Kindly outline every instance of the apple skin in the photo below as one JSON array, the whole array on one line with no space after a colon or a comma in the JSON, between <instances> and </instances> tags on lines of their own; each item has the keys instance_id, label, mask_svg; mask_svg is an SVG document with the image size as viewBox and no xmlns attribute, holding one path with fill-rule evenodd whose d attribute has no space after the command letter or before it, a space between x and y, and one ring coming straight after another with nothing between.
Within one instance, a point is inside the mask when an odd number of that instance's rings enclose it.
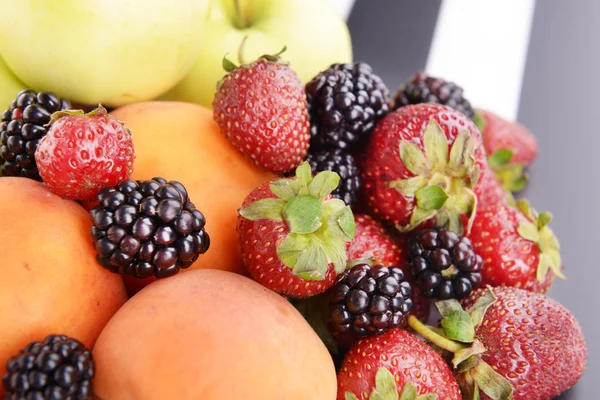
<instances>
[{"instance_id":1,"label":"apple skin","mask_svg":"<svg viewBox=\"0 0 600 400\"><path fill-rule=\"evenodd\" d=\"M18 80L18 79L12 72L0 56L0 113L4 110L8 108L11 102L15 99L18 92L26 88L24 84Z\"/></svg>"},{"instance_id":2,"label":"apple skin","mask_svg":"<svg viewBox=\"0 0 600 400\"><path fill-rule=\"evenodd\" d=\"M209 0L50 0L0 0L0 10L10 10L3 13L0 28L0 53L13 72L27 85L36 90L49 90L76 103L87 104L104 104L113 107L134 102L155 98L172 87L185 76L194 63L203 40L200 21L206 18L209 7Z\"/></svg>"},{"instance_id":3,"label":"apple skin","mask_svg":"<svg viewBox=\"0 0 600 400\"><path fill-rule=\"evenodd\" d=\"M282 59L286 60L305 83L334 63L344 63L352 61L352 49L350 36L346 24L336 9L326 0L239 0L240 13L245 18L240 18L234 7L234 0L214 0L209 16L203 25L203 41L196 63L184 79L162 97L166 100L174 100L198 103L211 108L217 83L224 75L222 60L226 53L231 61L238 64L238 52L243 39L247 36L243 49L243 61L248 62L264 54L277 54L285 45L288 49L281 55Z\"/></svg>"}]
</instances>

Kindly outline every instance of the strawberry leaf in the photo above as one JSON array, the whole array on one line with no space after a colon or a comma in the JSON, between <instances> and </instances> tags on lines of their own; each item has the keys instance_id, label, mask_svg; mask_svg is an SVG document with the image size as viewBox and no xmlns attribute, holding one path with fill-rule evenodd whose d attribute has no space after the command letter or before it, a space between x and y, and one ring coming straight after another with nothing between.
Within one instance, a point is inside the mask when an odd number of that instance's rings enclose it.
<instances>
[{"instance_id":1,"label":"strawberry leaf","mask_svg":"<svg viewBox=\"0 0 600 400\"><path fill-rule=\"evenodd\" d=\"M295 180L296 184L308 190L308 185L310 184L312 177L310 166L308 162L304 162L297 167L295 173L296 178ZM305 193L305 195L307 194L309 193Z\"/></svg>"},{"instance_id":2,"label":"strawberry leaf","mask_svg":"<svg viewBox=\"0 0 600 400\"><path fill-rule=\"evenodd\" d=\"M472 160L474 149L473 140L468 130L463 130L457 135L451 148L447 168L448 174L459 177L463 177L470 171L469 164L472 168Z\"/></svg>"},{"instance_id":3,"label":"strawberry leaf","mask_svg":"<svg viewBox=\"0 0 600 400\"><path fill-rule=\"evenodd\" d=\"M498 373L489 365L481 360L478 366L471 370L471 373L479 389L489 396L491 399L498 400L508 400L512 399L513 393L513 388L509 381Z\"/></svg>"},{"instance_id":4,"label":"strawberry leaf","mask_svg":"<svg viewBox=\"0 0 600 400\"><path fill-rule=\"evenodd\" d=\"M539 232L537 227L534 223L527 221L522 221L517 228L517 231L521 237L532 242L537 243L540 239Z\"/></svg>"},{"instance_id":5,"label":"strawberry leaf","mask_svg":"<svg viewBox=\"0 0 600 400\"><path fill-rule=\"evenodd\" d=\"M346 206L342 212L338 217L337 222L340 227L345 235L345 239L349 241L353 240L355 236L355 222L353 213L350 207Z\"/></svg>"},{"instance_id":6,"label":"strawberry leaf","mask_svg":"<svg viewBox=\"0 0 600 400\"><path fill-rule=\"evenodd\" d=\"M445 135L443 130L439 124L435 119L430 119L424 132L423 139L428 162L431 170L436 171L442 171L448 162L448 140Z\"/></svg>"},{"instance_id":7,"label":"strawberry leaf","mask_svg":"<svg viewBox=\"0 0 600 400\"><path fill-rule=\"evenodd\" d=\"M277 248L277 254L281 262L289 268L294 268L299 258L309 245L310 243L310 235L289 234Z\"/></svg>"},{"instance_id":8,"label":"strawberry leaf","mask_svg":"<svg viewBox=\"0 0 600 400\"><path fill-rule=\"evenodd\" d=\"M329 264L326 253L319 239L314 236L309 236L309 244L298 258L293 270L294 274L306 280L324 280Z\"/></svg>"},{"instance_id":9,"label":"strawberry leaf","mask_svg":"<svg viewBox=\"0 0 600 400\"><path fill-rule=\"evenodd\" d=\"M536 222L537 224L538 229L541 230L545 227L552 221L553 217L552 213L548 212L543 212L539 214L539 215Z\"/></svg>"},{"instance_id":10,"label":"strawberry leaf","mask_svg":"<svg viewBox=\"0 0 600 400\"><path fill-rule=\"evenodd\" d=\"M285 200L289 200L297 195L296 188L294 182L296 181L289 179L281 179L283 180L278 180L270 184L269 187L273 194L274 194L281 199Z\"/></svg>"},{"instance_id":11,"label":"strawberry leaf","mask_svg":"<svg viewBox=\"0 0 600 400\"><path fill-rule=\"evenodd\" d=\"M347 255L345 243L343 239L333 233L329 232L324 232L323 236L323 240L321 244L329 263L332 263L336 272L340 274L346 269L347 261Z\"/></svg>"},{"instance_id":12,"label":"strawberry leaf","mask_svg":"<svg viewBox=\"0 0 600 400\"><path fill-rule=\"evenodd\" d=\"M450 339L465 343L471 343L474 341L475 333L475 329L468 313L461 309L449 312L441 321L441 325L444 331L444 336Z\"/></svg>"},{"instance_id":13,"label":"strawberry leaf","mask_svg":"<svg viewBox=\"0 0 600 400\"><path fill-rule=\"evenodd\" d=\"M436 185L432 185L418 190L415 194L417 203L417 207L426 210L438 210L443 207L444 204L449 197L442 187Z\"/></svg>"},{"instance_id":14,"label":"strawberry leaf","mask_svg":"<svg viewBox=\"0 0 600 400\"><path fill-rule=\"evenodd\" d=\"M317 174L312 180L308 186L309 192L311 195L317 198L321 201L324 201L327 196L334 190L336 189L339 183L340 178L338 174L330 171L322 171Z\"/></svg>"},{"instance_id":15,"label":"strawberry leaf","mask_svg":"<svg viewBox=\"0 0 600 400\"><path fill-rule=\"evenodd\" d=\"M429 171L428 164L424 154L418 147L413 144L406 141L402 141L400 145L400 157L406 168L411 172L416 175L427 175Z\"/></svg>"},{"instance_id":16,"label":"strawberry leaf","mask_svg":"<svg viewBox=\"0 0 600 400\"><path fill-rule=\"evenodd\" d=\"M392 181L387 187L397 189L398 191L406 196L414 196L417 191L422 188L426 186L428 181L427 177L420 175L414 177L402 180Z\"/></svg>"},{"instance_id":17,"label":"strawberry leaf","mask_svg":"<svg viewBox=\"0 0 600 400\"><path fill-rule=\"evenodd\" d=\"M376 387L369 396L369 400L398 400L399 396L397 391L395 379L392 373L385 367L380 367L377 372L375 379Z\"/></svg>"},{"instance_id":18,"label":"strawberry leaf","mask_svg":"<svg viewBox=\"0 0 600 400\"><path fill-rule=\"evenodd\" d=\"M487 157L488 165L493 169L500 169L507 166L511 161L514 155L513 151L509 149L503 149L498 150L491 155Z\"/></svg>"},{"instance_id":19,"label":"strawberry leaf","mask_svg":"<svg viewBox=\"0 0 600 400\"><path fill-rule=\"evenodd\" d=\"M490 306L495 303L496 299L495 295L489 286L488 286L484 293L482 294L468 310L466 310L469 314L473 324L476 329L483 321L485 314Z\"/></svg>"},{"instance_id":20,"label":"strawberry leaf","mask_svg":"<svg viewBox=\"0 0 600 400\"><path fill-rule=\"evenodd\" d=\"M355 266L361 264L366 264L370 266L372 266L376 263L376 259L373 257L369 258L359 259L349 261L346 266L346 270L352 269Z\"/></svg>"},{"instance_id":21,"label":"strawberry leaf","mask_svg":"<svg viewBox=\"0 0 600 400\"><path fill-rule=\"evenodd\" d=\"M454 353L452 360L453 367L456 368L464 362L469 359L475 356L485 353L487 350L483 344L479 340L475 339L471 346L467 347Z\"/></svg>"},{"instance_id":22,"label":"strawberry leaf","mask_svg":"<svg viewBox=\"0 0 600 400\"><path fill-rule=\"evenodd\" d=\"M462 311L463 309L459 301L455 299L450 299L448 300L438 301L434 304L442 317L445 317L449 315L453 312Z\"/></svg>"},{"instance_id":23,"label":"strawberry leaf","mask_svg":"<svg viewBox=\"0 0 600 400\"><path fill-rule=\"evenodd\" d=\"M415 400L417 397L417 390L415 386L411 383L407 382L404 386L402 391L400 395L400 399L398 400Z\"/></svg>"},{"instance_id":24,"label":"strawberry leaf","mask_svg":"<svg viewBox=\"0 0 600 400\"><path fill-rule=\"evenodd\" d=\"M296 196L288 201L281 213L292 233L306 234L315 232L322 224L321 220L322 210L322 204L317 197L309 196Z\"/></svg>"},{"instance_id":25,"label":"strawberry leaf","mask_svg":"<svg viewBox=\"0 0 600 400\"><path fill-rule=\"evenodd\" d=\"M475 110L472 119L475 124L481 133L482 132L483 132L485 128L486 124L485 118L483 114L480 110Z\"/></svg>"},{"instance_id":26,"label":"strawberry leaf","mask_svg":"<svg viewBox=\"0 0 600 400\"><path fill-rule=\"evenodd\" d=\"M254 221L263 219L278 220L282 220L283 216L282 214L287 202L280 199L269 198L265 199L259 200L251 204L246 208L239 210L239 214L246 219Z\"/></svg>"}]
</instances>

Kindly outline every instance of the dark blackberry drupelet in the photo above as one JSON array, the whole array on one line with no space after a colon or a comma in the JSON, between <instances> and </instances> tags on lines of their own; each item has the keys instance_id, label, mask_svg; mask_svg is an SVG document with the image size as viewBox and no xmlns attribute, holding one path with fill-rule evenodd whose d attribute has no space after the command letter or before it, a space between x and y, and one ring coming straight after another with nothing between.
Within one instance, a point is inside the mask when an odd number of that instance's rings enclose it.
<instances>
[{"instance_id":1,"label":"dark blackberry drupelet","mask_svg":"<svg viewBox=\"0 0 600 400\"><path fill-rule=\"evenodd\" d=\"M387 114L389 110L389 91L379 76L375 75L369 65L364 63L353 64L334 64L326 70L320 73L306 85L306 90L311 131L311 147L316 148L333 148L348 149L370 134L378 120Z\"/></svg>"},{"instance_id":2,"label":"dark blackberry drupelet","mask_svg":"<svg viewBox=\"0 0 600 400\"><path fill-rule=\"evenodd\" d=\"M339 186L331 193L332 197L343 200L347 205L351 206L356 202L361 185L360 171L352 155L338 149L331 150L318 150L309 153L306 159L309 162L313 175L322 171L332 171L338 174L340 178Z\"/></svg>"},{"instance_id":3,"label":"dark blackberry drupelet","mask_svg":"<svg viewBox=\"0 0 600 400\"><path fill-rule=\"evenodd\" d=\"M94 375L94 364L91 352L78 341L63 335L50 335L44 341L30 343L15 356L9 359L6 364L7 371L4 375L2 380L6 393L4 398L8 400L88 400L93 398L91 381Z\"/></svg>"},{"instance_id":4,"label":"dark blackberry drupelet","mask_svg":"<svg viewBox=\"0 0 600 400\"><path fill-rule=\"evenodd\" d=\"M445 105L458 111L470 118L474 116L474 111L471 105L467 99L463 97L463 89L454 83L446 81L440 78L431 77L419 71L394 94L394 109L411 104L428 103L433 103Z\"/></svg>"},{"instance_id":5,"label":"dark blackberry drupelet","mask_svg":"<svg viewBox=\"0 0 600 400\"><path fill-rule=\"evenodd\" d=\"M142 181L127 180L112 188L103 189L98 195L99 205L90 212L93 222L92 233L99 263L114 272L142 278L153 276L162 278L174 275L182 268L187 268L202 254L208 250L210 243L209 237L205 230L205 217L189 200L187 192L181 183L154 177L152 180Z\"/></svg>"},{"instance_id":6,"label":"dark blackberry drupelet","mask_svg":"<svg viewBox=\"0 0 600 400\"><path fill-rule=\"evenodd\" d=\"M32 90L24 90L19 92L16 98L1 115L0 130L0 176L21 176L41 181L36 165L34 155L39 141L47 132L46 124L50 122L51 115L55 112L72 108L70 103L57 97L54 93L44 91L37 93Z\"/></svg>"},{"instance_id":7,"label":"dark blackberry drupelet","mask_svg":"<svg viewBox=\"0 0 600 400\"><path fill-rule=\"evenodd\" d=\"M330 328L335 339L342 344L346 344L366 336L382 333L391 328L402 326L406 315L412 310L411 285L404 278L404 274L400 268L380 265L370 266L366 264L358 264L339 277L334 285L330 290L330 301L329 306L331 315Z\"/></svg>"},{"instance_id":8,"label":"dark blackberry drupelet","mask_svg":"<svg viewBox=\"0 0 600 400\"><path fill-rule=\"evenodd\" d=\"M422 288L425 297L438 299L463 298L469 295L473 289L477 288L482 282L481 272L483 265L483 259L473 251L471 241L466 237L462 237L447 229L433 230L417 231L409 241L408 248L410 253L408 261L416 282Z\"/></svg>"}]
</instances>

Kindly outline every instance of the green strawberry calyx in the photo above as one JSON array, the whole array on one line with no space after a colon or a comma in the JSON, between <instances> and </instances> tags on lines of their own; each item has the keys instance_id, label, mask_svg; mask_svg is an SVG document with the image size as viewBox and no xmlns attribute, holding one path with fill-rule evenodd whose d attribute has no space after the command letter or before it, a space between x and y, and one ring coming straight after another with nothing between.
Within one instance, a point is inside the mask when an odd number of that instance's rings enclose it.
<instances>
[{"instance_id":1,"label":"green strawberry calyx","mask_svg":"<svg viewBox=\"0 0 600 400\"><path fill-rule=\"evenodd\" d=\"M284 221L290 233L277 246L277 254L281 262L292 270L294 274L306 280L323 280L331 263L339 275L346 269L347 261L346 243L353 240L355 232L355 223L352 211L341 199L327 198L339 183L339 175L330 171L323 171L312 177L309 164L305 161L296 170L295 179L283 179L272 182L269 187L271 191L276 197L259 200L240 210L240 216L253 221L264 219Z\"/></svg>"},{"instance_id":2,"label":"green strawberry calyx","mask_svg":"<svg viewBox=\"0 0 600 400\"><path fill-rule=\"evenodd\" d=\"M377 370L375 381L375 386L368 398L370 400L437 400L437 395L430 393L418 396L417 395L417 389L411 382L407 382L402 389L401 393L398 393L398 390L394 376L387 368L382 367ZM359 400L357 396L350 392L345 392L345 400Z\"/></svg>"},{"instance_id":3,"label":"green strawberry calyx","mask_svg":"<svg viewBox=\"0 0 600 400\"><path fill-rule=\"evenodd\" d=\"M469 232L476 214L477 202L473 189L479 178L480 172L479 167L475 163L475 148L477 144L475 138L466 130L461 131L450 146L442 128L436 120L431 119L424 130L423 137L424 152L418 148L415 144L405 140L400 143L400 157L406 168L415 176L410 178L389 182L389 187L397 190L405 196L415 198L415 207L412 211L410 222L405 226L396 226L401 231L411 231L424 222L435 217L438 226L447 228L459 234L463 234L464 229L461 216L465 214L468 218L467 232Z\"/></svg>"},{"instance_id":4,"label":"green strawberry calyx","mask_svg":"<svg viewBox=\"0 0 600 400\"><path fill-rule=\"evenodd\" d=\"M516 204L517 208L528 218L520 223L517 229L518 234L525 239L535 243L538 247L540 252L537 268L536 277L539 282L544 282L549 271L552 271L555 275L561 279L567 279L562 272L562 265L560 253L560 245L558 240L548 225L552 220L552 214L548 212L539 213L531 207L529 203L525 200L518 200Z\"/></svg>"},{"instance_id":5,"label":"green strawberry calyx","mask_svg":"<svg viewBox=\"0 0 600 400\"><path fill-rule=\"evenodd\" d=\"M496 302L496 297L489 286L470 308L464 310L458 301L453 299L436 302L436 306L442 317L440 327L434 327L425 325L412 315L408 317L408 325L424 338L442 351L452 354L451 362L458 382L466 400L478 400L482 391L493 400L510 400L513 395L513 388L509 381L497 372L480 357L487 351L485 347L478 339L476 333L478 326L483 323L487 309Z\"/></svg>"},{"instance_id":6,"label":"green strawberry calyx","mask_svg":"<svg viewBox=\"0 0 600 400\"><path fill-rule=\"evenodd\" d=\"M75 109L63 110L57 111L52 114L49 122L44 126L49 127L57 121L62 118L67 117L77 116L84 117L90 117L101 116L99 117L110 115L106 109L102 104L98 104L96 108L86 113L84 110L79 109ZM126 132L131 135L131 131L126 127L125 127L123 122L117 121L118 123L122 125Z\"/></svg>"},{"instance_id":7,"label":"green strawberry calyx","mask_svg":"<svg viewBox=\"0 0 600 400\"><path fill-rule=\"evenodd\" d=\"M486 120L483 114L479 109L475 109L474 112L474 116L473 114L472 120L475 124L479 130L480 132L484 132L485 129L487 124Z\"/></svg>"},{"instance_id":8,"label":"green strawberry calyx","mask_svg":"<svg viewBox=\"0 0 600 400\"><path fill-rule=\"evenodd\" d=\"M527 185L529 181L529 177L523 165L512 162L515 153L512 150L503 148L498 150L487 157L488 164L505 190L512 193L522 191Z\"/></svg>"}]
</instances>

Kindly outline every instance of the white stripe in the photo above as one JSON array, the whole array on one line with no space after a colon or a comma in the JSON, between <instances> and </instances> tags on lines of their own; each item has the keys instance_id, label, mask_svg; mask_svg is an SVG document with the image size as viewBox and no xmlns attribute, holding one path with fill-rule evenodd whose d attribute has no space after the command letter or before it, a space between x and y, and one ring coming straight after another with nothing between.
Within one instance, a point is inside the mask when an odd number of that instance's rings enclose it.
<instances>
[{"instance_id":1,"label":"white stripe","mask_svg":"<svg viewBox=\"0 0 600 400\"><path fill-rule=\"evenodd\" d=\"M535 0L443 0L440 9L426 68L427 73L455 82L465 89L465 95L474 106L488 109L514 121L517 115L534 10Z\"/></svg>"}]
</instances>

